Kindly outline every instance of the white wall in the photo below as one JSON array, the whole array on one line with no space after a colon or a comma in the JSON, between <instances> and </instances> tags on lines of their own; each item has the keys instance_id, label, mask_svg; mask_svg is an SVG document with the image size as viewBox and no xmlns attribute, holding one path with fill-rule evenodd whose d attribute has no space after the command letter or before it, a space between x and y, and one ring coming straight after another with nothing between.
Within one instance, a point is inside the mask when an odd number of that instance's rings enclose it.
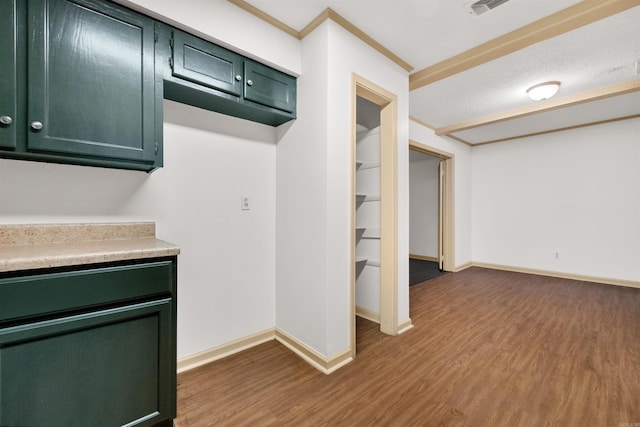
<instances>
[{"instance_id":1,"label":"white wall","mask_svg":"<svg viewBox=\"0 0 640 427\"><path fill-rule=\"evenodd\" d=\"M410 241L409 254L438 258L439 184L439 165L440 159L421 153L412 151L410 154L409 173L410 217Z\"/></svg>"},{"instance_id":2,"label":"white wall","mask_svg":"<svg viewBox=\"0 0 640 427\"><path fill-rule=\"evenodd\" d=\"M156 222L158 236L181 246L182 252L179 258L178 356L183 357L273 327L275 323L275 199L276 132L274 128L165 101L164 168L150 174L138 172L68 165L49 164L0 159L0 223L79 222L143 220ZM301 49L299 41L224 0L116 0L121 3L182 28L287 72L297 74L301 72ZM240 194L251 196L252 210L240 211Z\"/></svg>"},{"instance_id":3,"label":"white wall","mask_svg":"<svg viewBox=\"0 0 640 427\"><path fill-rule=\"evenodd\" d=\"M278 127L279 139L277 149L277 174L276 301L276 327L322 353L326 354L327 278L326 268L327 248L326 236L327 218L326 208L327 198L326 169L327 112L328 108L326 92L328 54L327 49L327 29L325 25L307 36L302 42L302 56L304 70L297 83L297 121Z\"/></svg>"},{"instance_id":4,"label":"white wall","mask_svg":"<svg viewBox=\"0 0 640 427\"><path fill-rule=\"evenodd\" d=\"M472 232L471 226L472 210L471 202L472 188L472 176L471 147L457 141L435 135L434 131L414 121L409 121L410 139L426 146L440 150L454 155L455 162L454 179L455 229L455 267L461 267L471 262Z\"/></svg>"},{"instance_id":5,"label":"white wall","mask_svg":"<svg viewBox=\"0 0 640 427\"><path fill-rule=\"evenodd\" d=\"M110 169L6 160L0 160L0 223L80 222L141 220L157 222L157 236L178 245L182 248L178 260L178 356L183 357L273 327L275 323L275 128L165 101L164 167L151 174ZM240 194L251 196L251 211L240 211Z\"/></svg>"},{"instance_id":6,"label":"white wall","mask_svg":"<svg viewBox=\"0 0 640 427\"><path fill-rule=\"evenodd\" d=\"M350 151L350 73L355 72L398 96L398 151L399 245L399 302L398 319L403 321L409 318L408 291L408 73L333 22L327 21L303 40L303 73L299 81L299 103L298 120L278 143L277 296L277 327L292 335L326 356L333 355L349 347L349 304L351 261L350 254L351 165L353 161Z\"/></svg>"},{"instance_id":7,"label":"white wall","mask_svg":"<svg viewBox=\"0 0 640 427\"><path fill-rule=\"evenodd\" d=\"M640 280L640 143L640 118L482 146L473 149L473 261L615 279ZM559 252L559 259L555 259L555 252Z\"/></svg>"}]
</instances>

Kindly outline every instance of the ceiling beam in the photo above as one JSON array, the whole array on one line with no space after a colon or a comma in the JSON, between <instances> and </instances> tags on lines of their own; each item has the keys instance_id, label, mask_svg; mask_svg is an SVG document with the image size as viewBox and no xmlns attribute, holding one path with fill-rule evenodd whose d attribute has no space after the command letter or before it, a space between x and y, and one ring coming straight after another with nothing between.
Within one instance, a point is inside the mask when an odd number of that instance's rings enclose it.
<instances>
[{"instance_id":1,"label":"ceiling beam","mask_svg":"<svg viewBox=\"0 0 640 427\"><path fill-rule=\"evenodd\" d=\"M411 74L409 78L409 87L411 91L512 53L539 42L546 40L640 5L640 0L584 0L576 4L518 29L436 64Z\"/></svg>"},{"instance_id":2,"label":"ceiling beam","mask_svg":"<svg viewBox=\"0 0 640 427\"><path fill-rule=\"evenodd\" d=\"M640 118L640 114L634 114L636 115L625 116L599 121L584 123L582 124L552 129L543 131L524 134L503 138L471 144L474 147L491 144L536 136L559 132L576 129L592 126L605 124L632 119Z\"/></svg>"},{"instance_id":3,"label":"ceiling beam","mask_svg":"<svg viewBox=\"0 0 640 427\"><path fill-rule=\"evenodd\" d=\"M640 79L630 81L616 84L602 88L599 88L561 98L544 101L538 103L517 108L504 112L497 113L486 116L465 121L455 124L434 129L437 135L447 135L469 129L492 124L545 112L611 97L622 95L640 90Z\"/></svg>"}]
</instances>

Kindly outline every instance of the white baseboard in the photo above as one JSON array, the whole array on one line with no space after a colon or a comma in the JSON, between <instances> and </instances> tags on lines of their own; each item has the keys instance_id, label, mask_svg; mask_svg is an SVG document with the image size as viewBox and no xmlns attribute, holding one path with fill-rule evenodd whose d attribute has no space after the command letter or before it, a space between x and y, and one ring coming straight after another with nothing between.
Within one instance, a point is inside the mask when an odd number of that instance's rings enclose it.
<instances>
[{"instance_id":1,"label":"white baseboard","mask_svg":"<svg viewBox=\"0 0 640 427\"><path fill-rule=\"evenodd\" d=\"M424 255L412 254L410 252L409 257L411 259L415 259L434 262L439 262L439 261L438 257L428 256Z\"/></svg>"},{"instance_id":2,"label":"white baseboard","mask_svg":"<svg viewBox=\"0 0 640 427\"><path fill-rule=\"evenodd\" d=\"M310 347L284 332L276 328L276 340L291 350L321 372L325 374L329 374L352 361L351 350L352 349L348 348L330 357L326 357Z\"/></svg>"},{"instance_id":3,"label":"white baseboard","mask_svg":"<svg viewBox=\"0 0 640 427\"><path fill-rule=\"evenodd\" d=\"M404 333L413 328L412 320L410 318L400 323L399 322L397 329L397 334L399 335Z\"/></svg>"},{"instance_id":4,"label":"white baseboard","mask_svg":"<svg viewBox=\"0 0 640 427\"><path fill-rule=\"evenodd\" d=\"M294 338L276 328L272 328L261 332L179 359L177 363L177 372L181 373L203 365L229 356L274 339L291 350L315 368L324 373L329 374L352 361L351 353L351 349L346 349L330 357L325 356Z\"/></svg>"},{"instance_id":5,"label":"white baseboard","mask_svg":"<svg viewBox=\"0 0 640 427\"><path fill-rule=\"evenodd\" d=\"M575 280L612 285L627 287L640 288L640 282L620 279L616 279L599 277L584 275L551 271L504 265L479 262L472 262L473 266L478 267L507 271L531 274L539 275L558 278Z\"/></svg>"},{"instance_id":6,"label":"white baseboard","mask_svg":"<svg viewBox=\"0 0 640 427\"><path fill-rule=\"evenodd\" d=\"M356 310L355 312L356 316L372 321L376 323L380 324L380 314L359 306L356 306Z\"/></svg>"},{"instance_id":7,"label":"white baseboard","mask_svg":"<svg viewBox=\"0 0 640 427\"><path fill-rule=\"evenodd\" d=\"M454 272L457 272L455 273L462 271L475 265L471 262L469 262L464 264L463 264L454 268Z\"/></svg>"},{"instance_id":8,"label":"white baseboard","mask_svg":"<svg viewBox=\"0 0 640 427\"><path fill-rule=\"evenodd\" d=\"M223 358L266 342L275 339L275 327L270 329L227 343L221 345L177 360L177 372L180 373L197 367Z\"/></svg>"}]
</instances>

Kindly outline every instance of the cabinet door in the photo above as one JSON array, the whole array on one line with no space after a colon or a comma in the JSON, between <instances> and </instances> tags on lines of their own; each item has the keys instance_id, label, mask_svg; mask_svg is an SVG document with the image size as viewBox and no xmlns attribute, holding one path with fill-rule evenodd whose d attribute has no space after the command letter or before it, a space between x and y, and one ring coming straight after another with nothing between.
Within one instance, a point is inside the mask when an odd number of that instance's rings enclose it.
<instances>
[{"instance_id":1,"label":"cabinet door","mask_svg":"<svg viewBox=\"0 0 640 427\"><path fill-rule=\"evenodd\" d=\"M289 113L294 113L296 106L296 80L295 78L258 63L246 59L244 67L245 75L245 91L244 95L245 99L270 107L276 108Z\"/></svg>"},{"instance_id":2,"label":"cabinet door","mask_svg":"<svg viewBox=\"0 0 640 427\"><path fill-rule=\"evenodd\" d=\"M178 30L174 30L172 44L173 48L172 65L172 75L181 78L238 96L242 93L242 56Z\"/></svg>"},{"instance_id":3,"label":"cabinet door","mask_svg":"<svg viewBox=\"0 0 640 427\"><path fill-rule=\"evenodd\" d=\"M18 26L17 19L16 0L3 0L2 5L2 12L0 12L0 131L0 148L16 148L16 143L17 91L17 38Z\"/></svg>"},{"instance_id":4,"label":"cabinet door","mask_svg":"<svg viewBox=\"0 0 640 427\"><path fill-rule=\"evenodd\" d=\"M91 0L29 0L29 33L30 37L28 74L29 78L28 101L28 151L155 163L156 157L154 79L154 27L151 19L111 3Z\"/></svg>"},{"instance_id":5,"label":"cabinet door","mask_svg":"<svg viewBox=\"0 0 640 427\"><path fill-rule=\"evenodd\" d=\"M172 419L172 385L175 391L175 364L170 362L176 355L171 349L171 301L167 299L0 329L0 426L62 427L107 426L152 426Z\"/></svg>"}]
</instances>

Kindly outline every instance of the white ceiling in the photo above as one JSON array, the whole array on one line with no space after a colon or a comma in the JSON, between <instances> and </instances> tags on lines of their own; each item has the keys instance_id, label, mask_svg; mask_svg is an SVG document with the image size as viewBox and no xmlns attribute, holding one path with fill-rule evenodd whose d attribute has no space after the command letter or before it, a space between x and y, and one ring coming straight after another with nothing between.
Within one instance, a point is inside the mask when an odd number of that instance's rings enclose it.
<instances>
[{"instance_id":1,"label":"white ceiling","mask_svg":"<svg viewBox=\"0 0 640 427\"><path fill-rule=\"evenodd\" d=\"M543 81L557 80L562 82L561 89L554 99L579 94L592 89L640 79L640 0L629 0L635 7L576 29L411 91L410 96L410 115L435 129L535 104L526 97L526 88ZM469 13L470 0L246 0L252 5L298 31L302 29L325 9L329 7L413 67L414 73L580 2L576 0L512 0L478 17ZM566 127L640 114L638 96L622 95L514 120L451 133L455 136L473 144Z\"/></svg>"}]
</instances>

